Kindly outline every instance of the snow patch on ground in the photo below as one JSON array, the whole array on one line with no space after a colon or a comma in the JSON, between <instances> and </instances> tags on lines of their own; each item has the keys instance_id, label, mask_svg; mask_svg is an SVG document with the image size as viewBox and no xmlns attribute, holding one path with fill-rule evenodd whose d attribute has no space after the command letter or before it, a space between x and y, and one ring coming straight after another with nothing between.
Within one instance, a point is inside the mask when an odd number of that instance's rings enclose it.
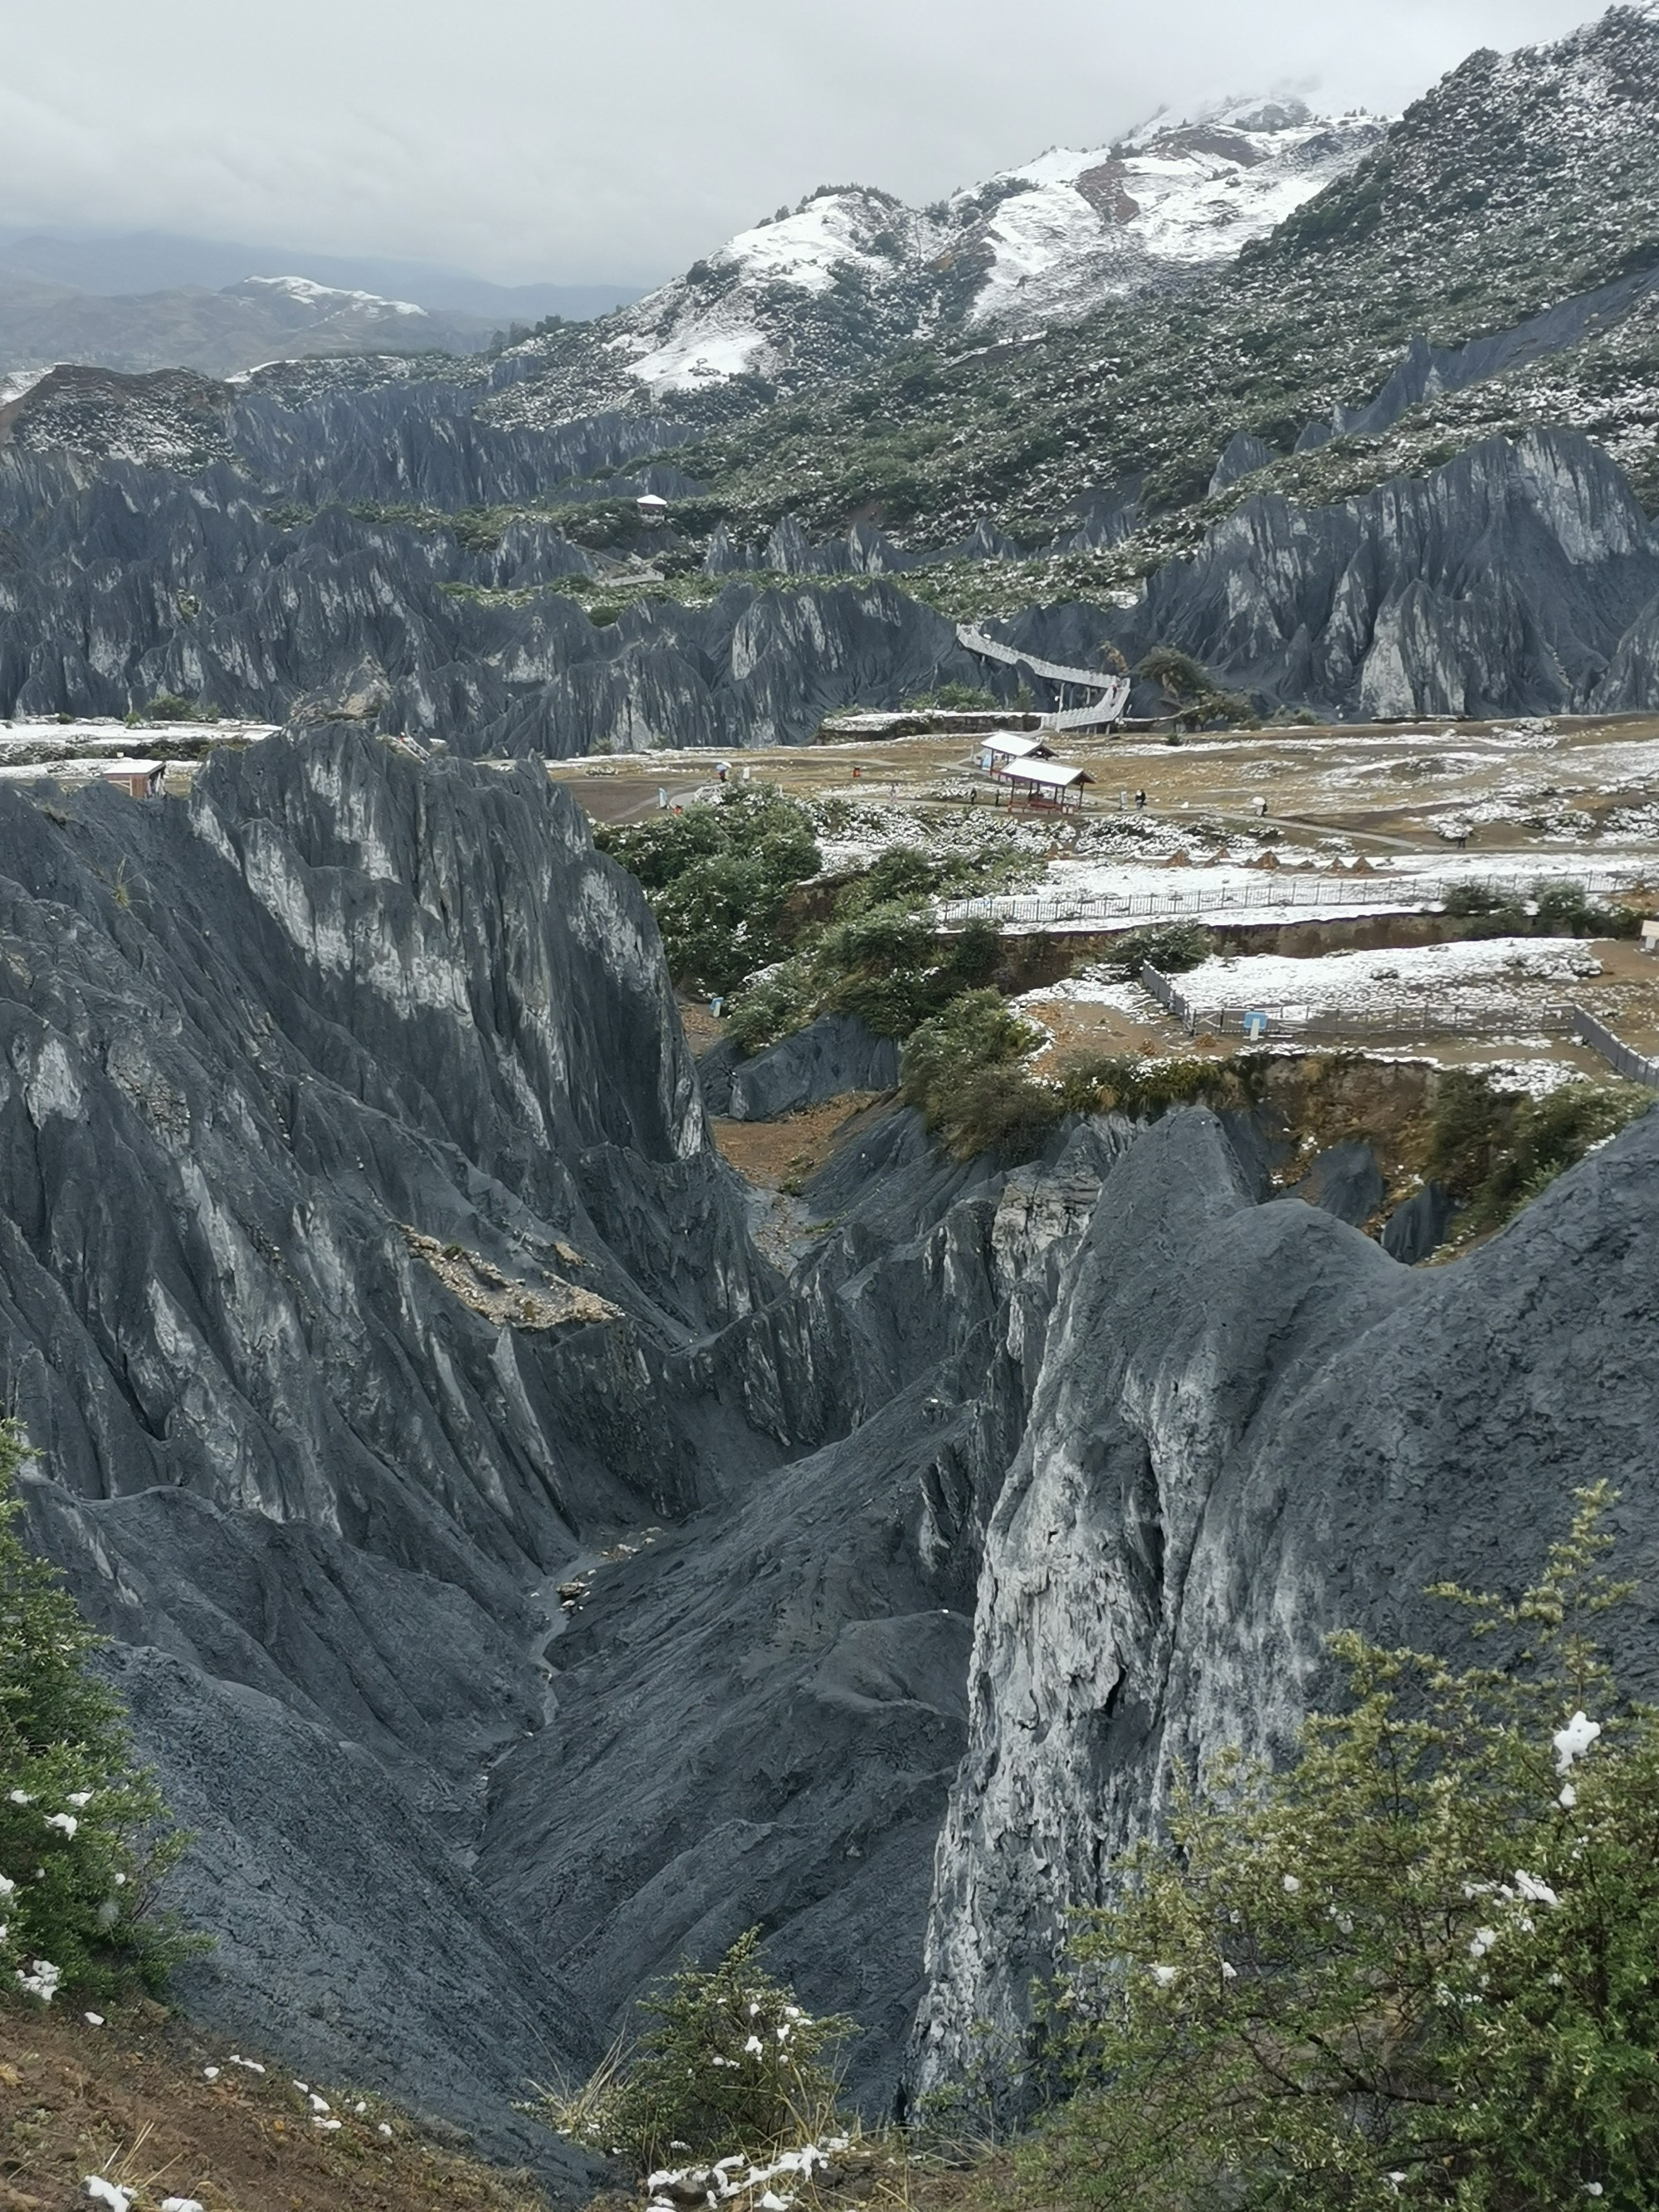
<instances>
[{"instance_id":1,"label":"snow patch on ground","mask_svg":"<svg viewBox=\"0 0 1659 2212\"><path fill-rule=\"evenodd\" d=\"M1178 987L1189 1003L1204 1013L1258 1006L1291 1018L1313 1018L1342 1012L1414 1014L1425 1008L1449 1016L1522 1010L1516 986L1570 986L1601 975L1602 963L1577 939L1504 937L1482 940L1335 954L1313 958L1259 955L1212 958L1180 978Z\"/></svg>"},{"instance_id":2,"label":"snow patch on ground","mask_svg":"<svg viewBox=\"0 0 1659 2212\"><path fill-rule=\"evenodd\" d=\"M1158 117L1116 145L1085 150L1059 148L991 180L991 187L1024 186L1002 200L977 234L991 264L968 320L974 325L1004 322L1011 317L1069 319L1109 295L1127 291L1157 266L1188 267L1232 258L1246 243L1262 236L1357 161L1383 134L1382 121L1359 111L1337 118L1316 118L1294 101L1277 110L1237 106L1179 124ZM957 194L959 207L976 195Z\"/></svg>"}]
</instances>

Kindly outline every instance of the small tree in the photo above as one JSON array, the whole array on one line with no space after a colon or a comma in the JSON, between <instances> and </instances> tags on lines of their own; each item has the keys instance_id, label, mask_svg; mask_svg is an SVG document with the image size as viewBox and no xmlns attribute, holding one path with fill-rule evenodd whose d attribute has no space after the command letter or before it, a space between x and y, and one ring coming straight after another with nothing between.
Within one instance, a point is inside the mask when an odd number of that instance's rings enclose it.
<instances>
[{"instance_id":1,"label":"small tree","mask_svg":"<svg viewBox=\"0 0 1659 2212\"><path fill-rule=\"evenodd\" d=\"M49 2002L60 1984L98 1991L133 1972L154 1984L189 1945L171 1923L150 1911L155 1883L182 1852L186 1840L171 1826L154 1778L134 1765L121 1701L90 1669L100 1641L79 1613L54 1567L29 1552L15 1526L23 1509L14 1484L27 1444L15 1424L0 1424L0 1957L24 1991Z\"/></svg>"},{"instance_id":2,"label":"small tree","mask_svg":"<svg viewBox=\"0 0 1659 2212\"><path fill-rule=\"evenodd\" d=\"M1051 2018L1077 2095L1036 2139L1024 2175L1042 2203L1107 2204L1130 2212L1215 2205L1247 2212L1449 2204L1465 2212L1540 2212L1590 2199L1626 2212L1652 2206L1659 2159L1659 1714L1620 1705L1593 1624L1631 1590L1599 1572L1607 1486L1582 1491L1570 1536L1551 1552L1541 1579L1513 1605L1448 1585L1437 1589L1503 1646L1493 1665L1458 1671L1432 1655L1381 1649L1349 1632L1333 1640L1352 1692L1349 1710L1309 1718L1292 1767L1279 1775L1220 1761L1206 1793L1178 1792L1167 1840L1133 1853L1118 1901L1081 1916Z\"/></svg>"},{"instance_id":3,"label":"small tree","mask_svg":"<svg viewBox=\"0 0 1659 2212\"><path fill-rule=\"evenodd\" d=\"M656 2166L675 2151L710 2158L741 2152L757 2156L813 2139L834 2122L839 2083L829 2055L856 2031L854 2022L839 2016L812 2020L760 1964L760 1930L750 1929L712 1969L685 1965L639 2006L649 2023L626 2058L607 2061L595 2083L569 2097L550 2100L556 2125L580 2136L589 2148L624 2154L644 2168Z\"/></svg>"}]
</instances>

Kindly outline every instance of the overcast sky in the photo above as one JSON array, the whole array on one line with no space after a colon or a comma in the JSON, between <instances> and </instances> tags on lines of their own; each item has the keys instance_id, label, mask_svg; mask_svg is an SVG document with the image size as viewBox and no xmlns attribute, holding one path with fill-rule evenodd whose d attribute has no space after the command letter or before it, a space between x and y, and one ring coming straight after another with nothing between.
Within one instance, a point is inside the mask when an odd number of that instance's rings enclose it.
<instances>
[{"instance_id":1,"label":"overcast sky","mask_svg":"<svg viewBox=\"0 0 1659 2212\"><path fill-rule=\"evenodd\" d=\"M870 181L922 203L1059 143L1099 144L1164 104L1182 113L1212 96L1295 87L1317 103L1397 109L1473 48L1552 39L1596 11L1593 0L289 0L258 9L227 0L78 0L9 11L0 111L0 225L151 227L319 252L409 255L503 280L643 282L671 274L734 231L823 182Z\"/></svg>"}]
</instances>

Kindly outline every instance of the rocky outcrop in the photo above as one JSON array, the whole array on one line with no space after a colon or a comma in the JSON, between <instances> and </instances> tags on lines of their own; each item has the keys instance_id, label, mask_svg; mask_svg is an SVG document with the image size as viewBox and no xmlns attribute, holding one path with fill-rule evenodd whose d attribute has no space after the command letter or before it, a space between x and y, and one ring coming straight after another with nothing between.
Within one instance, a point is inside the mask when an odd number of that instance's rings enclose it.
<instances>
[{"instance_id":1,"label":"rocky outcrop","mask_svg":"<svg viewBox=\"0 0 1659 2212\"><path fill-rule=\"evenodd\" d=\"M755 1925L811 2004L855 2013L857 2093L884 2105L919 2004L926 2080L959 2064L975 2018L1012 2039L1067 1901L1097 1893L1118 1845L1154 1814L1172 1763L1232 1737L1276 1741L1317 1683L1322 1632L1339 1617L1411 1630L1419 1588L1441 1569L1503 1580L1580 1468L1621 1479L1648 1540L1656 1122L1601 1151L1481 1255L1414 1273L1318 1205L1261 1202L1283 1148L1247 1117L1071 1125L1028 1167L942 1158L908 1109L868 1116L803 1194L808 1255L782 1283L746 1243L744 1198L715 1155L647 908L538 769L430 764L337 730L216 758L187 801L0 794L0 1376L40 1455L27 1485L33 1524L112 1644L141 1745L196 1838L176 1897L218 1940L184 1993L204 2016L319 2073L368 2081L557 2168L512 2108L527 2075L591 2061L652 1978ZM1328 1158L1312 1195L1358 1206L1365 1162Z\"/></svg>"},{"instance_id":2,"label":"rocky outcrop","mask_svg":"<svg viewBox=\"0 0 1659 2212\"><path fill-rule=\"evenodd\" d=\"M737 1120L761 1120L794 1110L849 1091L890 1091L898 1082L900 1051L896 1039L878 1036L856 1016L827 1015L751 1058L738 1060L725 1071L723 1110Z\"/></svg>"},{"instance_id":3,"label":"rocky outcrop","mask_svg":"<svg viewBox=\"0 0 1659 2212\"><path fill-rule=\"evenodd\" d=\"M1230 1746L1273 1752L1327 1683L1322 1639L1338 1624L1356 1624L1388 1641L1458 1638L1459 1621L1422 1594L1449 1574L1480 1588L1518 1588L1570 1510L1572 1486L1605 1475L1621 1489L1622 1565L1649 1589L1659 1564L1659 1479L1649 1419L1659 1377L1659 1311L1650 1261L1659 1229L1659 1115L1650 1115L1561 1181L1496 1240L1449 1267L1413 1272L1328 1214L1291 1200L1261 1205L1214 1118L1194 1110L1158 1123L1111 1171L1056 1302L1026 1433L989 1522L969 1672L969 1747L939 1844L914 2078L923 2087L1024 2046L1031 1981L1053 1971L1068 1907L1101 1899L1124 1845L1157 1823L1172 1777ZM1633 1692L1651 1695L1656 1659L1644 1613L1621 1630L1623 1672Z\"/></svg>"},{"instance_id":4,"label":"rocky outcrop","mask_svg":"<svg viewBox=\"0 0 1659 2212\"><path fill-rule=\"evenodd\" d=\"M806 1194L819 1241L786 1289L747 1245L743 1197L713 1151L650 919L634 883L594 854L580 815L538 771L422 764L357 733L331 732L218 757L187 801L0 793L0 1376L40 1454L27 1486L33 1525L112 1645L139 1741L195 1839L174 1899L217 1942L181 1994L226 2032L322 2075L362 2080L471 2127L491 2147L559 2165L511 2107L529 2077L589 2063L651 1978L757 1923L811 2002L860 2015L859 2090L883 2103L915 2006L932 1850L963 1736L965 1655L983 1522L1018 1438L1057 1277L1127 1129L1073 1130L1031 1170L941 1161L909 1112L882 1116Z\"/></svg>"},{"instance_id":5,"label":"rocky outcrop","mask_svg":"<svg viewBox=\"0 0 1659 2212\"><path fill-rule=\"evenodd\" d=\"M450 532L370 520L331 505L307 520L261 507L247 479L223 465L191 483L165 471L28 455L0 465L0 518L11 559L0 575L0 710L8 714L120 714L162 695L179 695L215 710L278 722L353 719L375 728L442 738L459 752L569 755L595 747L802 743L831 710L865 702L887 702L981 673L943 617L875 576L838 587L764 590L734 583L712 607L636 604L616 621L595 625L570 597L535 588L593 564L550 523L520 521L489 546L465 548ZM422 443L410 465L474 484L491 457L468 442L458 452ZM480 603L478 593L503 586L528 601ZM332 403L362 408L382 396L373 392Z\"/></svg>"},{"instance_id":6,"label":"rocky outcrop","mask_svg":"<svg viewBox=\"0 0 1659 2212\"><path fill-rule=\"evenodd\" d=\"M1142 605L1113 632L1131 663L1156 641L1179 646L1271 701L1312 702L1340 714L1371 718L1608 709L1631 703L1650 677L1652 605L1659 593L1659 541L1621 473L1600 449L1572 433L1536 430L1514 442L1492 438L1428 478L1393 483L1340 507L1304 510L1275 495L1253 498L1212 531L1191 560L1170 563L1151 579Z\"/></svg>"},{"instance_id":7,"label":"rocky outcrop","mask_svg":"<svg viewBox=\"0 0 1659 2212\"><path fill-rule=\"evenodd\" d=\"M649 914L634 882L594 853L580 814L539 773L421 768L369 739L341 733L218 757L187 801L134 802L101 787L58 807L0 791L0 1372L41 1458L29 1492L33 1516L93 1618L114 1636L142 1745L198 1838L178 1899L218 1940L191 2000L228 2029L332 2075L370 2081L524 2146L508 2100L541 2053L578 2065L591 2049L588 2004L464 1871L492 1763L541 1717L531 1592L601 1528L686 1510L702 1486L699 1444L662 1389L681 1347L751 1309L773 1286L748 1246L734 1184L713 1152ZM459 1294L419 1242L466 1260L465 1279L524 1288L525 1316Z\"/></svg>"}]
</instances>

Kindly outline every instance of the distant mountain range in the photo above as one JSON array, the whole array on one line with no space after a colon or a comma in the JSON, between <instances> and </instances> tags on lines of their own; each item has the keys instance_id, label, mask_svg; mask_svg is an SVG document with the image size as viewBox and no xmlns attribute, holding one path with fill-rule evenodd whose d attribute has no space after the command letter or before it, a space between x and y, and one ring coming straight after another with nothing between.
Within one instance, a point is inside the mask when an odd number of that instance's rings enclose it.
<instances>
[{"instance_id":1,"label":"distant mountain range","mask_svg":"<svg viewBox=\"0 0 1659 2212\"><path fill-rule=\"evenodd\" d=\"M584 328L524 340L516 350L516 398L502 416L544 428L554 416L846 373L902 344L961 330L992 331L1080 319L1105 301L1168 284L1235 256L1375 148L1387 125L1367 113L1321 118L1296 100L1248 100L1178 121L1163 114L1112 146L1056 149L921 210L872 186L825 187L729 241L643 299L620 287L496 286L411 262L328 258L148 233L116 237L0 234L0 374L70 362L138 373L177 367L225 377L278 358L393 351L477 353L495 335L556 316Z\"/></svg>"},{"instance_id":2,"label":"distant mountain range","mask_svg":"<svg viewBox=\"0 0 1659 2212\"><path fill-rule=\"evenodd\" d=\"M0 377L69 362L137 373L175 367L225 377L272 359L378 350L473 353L502 335L556 315L574 322L605 313L636 295L623 285L502 285L422 264L374 258L353 259L155 233L63 235L0 230Z\"/></svg>"},{"instance_id":3,"label":"distant mountain range","mask_svg":"<svg viewBox=\"0 0 1659 2212\"><path fill-rule=\"evenodd\" d=\"M236 380L60 368L0 401L0 707L23 713L122 712L162 695L269 719L345 710L474 748L565 752L605 744L800 738L831 705L884 703L985 673L962 661L954 623L1006 620L1050 659L1175 644L1271 710L1436 714L1636 708L1659 692L1659 22L1653 5L1624 6L1553 45L1473 55L1390 125L1259 103L1150 125L1109 149L1060 151L921 210L869 187L828 187L732 240L644 301L477 356L424 352L440 315L413 299L290 276L191 295L282 359Z\"/></svg>"}]
</instances>

